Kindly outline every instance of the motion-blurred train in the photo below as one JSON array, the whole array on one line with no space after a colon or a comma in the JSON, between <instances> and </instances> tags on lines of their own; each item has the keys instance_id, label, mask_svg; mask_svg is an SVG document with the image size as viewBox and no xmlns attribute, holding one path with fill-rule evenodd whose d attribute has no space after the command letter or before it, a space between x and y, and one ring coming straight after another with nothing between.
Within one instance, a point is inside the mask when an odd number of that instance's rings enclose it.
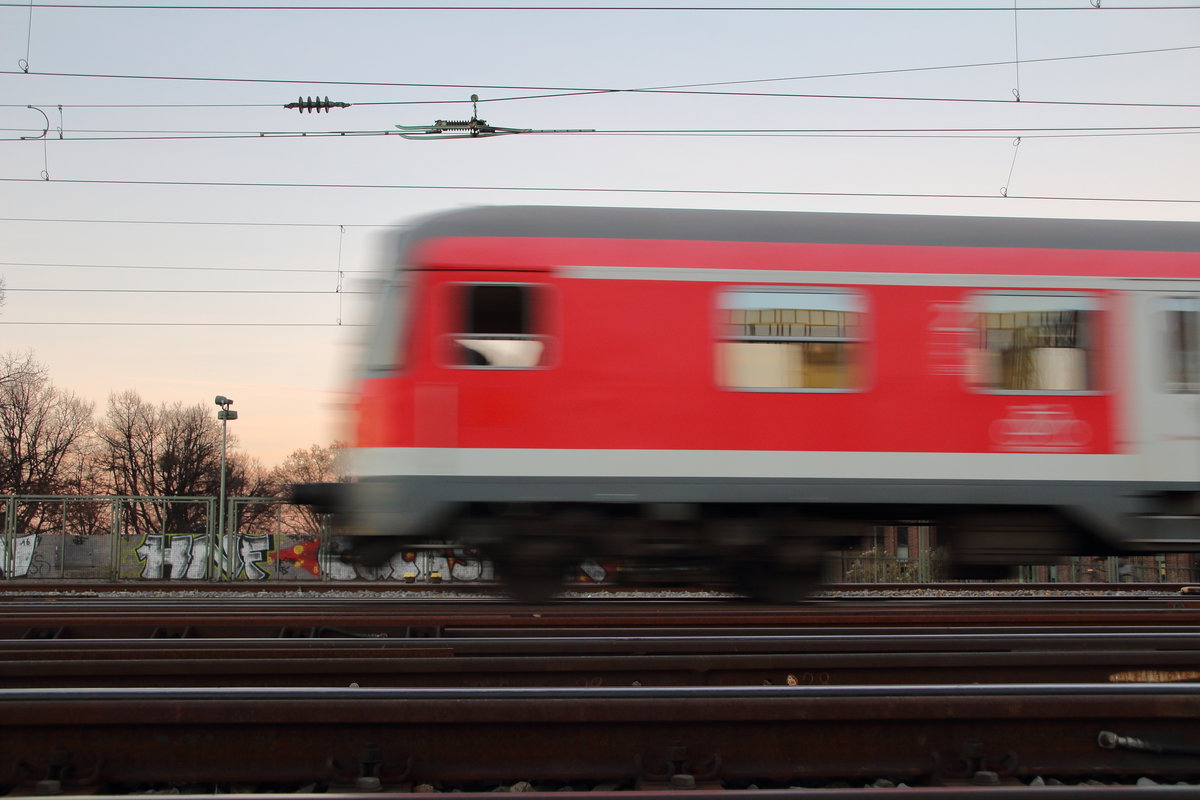
<instances>
[{"instance_id":1,"label":"motion-blurred train","mask_svg":"<svg viewBox=\"0 0 1200 800\"><path fill-rule=\"evenodd\" d=\"M1017 564L1048 563L1065 554L1200 551L1200 223L561 207L490 207L444 213L423 220L404 235L364 356L347 484L298 487L297 498L334 511L339 531L355 536L357 556L370 562L417 543L457 542L490 557L518 596L534 599L557 591L565 572L586 557L620 557L630 572L715 567L741 591L763 600L794 600L812 588L824 553L886 521L934 522L960 573L989 576Z\"/></svg>"}]
</instances>

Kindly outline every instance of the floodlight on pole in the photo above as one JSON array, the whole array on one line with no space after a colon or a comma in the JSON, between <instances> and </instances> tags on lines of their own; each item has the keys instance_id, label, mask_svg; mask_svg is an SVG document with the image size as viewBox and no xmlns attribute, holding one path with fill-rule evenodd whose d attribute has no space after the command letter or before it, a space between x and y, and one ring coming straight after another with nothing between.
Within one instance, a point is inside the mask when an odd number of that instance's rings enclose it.
<instances>
[{"instance_id":1,"label":"floodlight on pole","mask_svg":"<svg viewBox=\"0 0 1200 800\"><path fill-rule=\"evenodd\" d=\"M238 419L238 412L230 410L229 406L233 404L232 400L219 394L215 399L215 404L221 407L216 418L222 422L222 433L220 471L218 543L221 548L225 550L225 516L226 494L226 463L227 441L227 421Z\"/></svg>"}]
</instances>

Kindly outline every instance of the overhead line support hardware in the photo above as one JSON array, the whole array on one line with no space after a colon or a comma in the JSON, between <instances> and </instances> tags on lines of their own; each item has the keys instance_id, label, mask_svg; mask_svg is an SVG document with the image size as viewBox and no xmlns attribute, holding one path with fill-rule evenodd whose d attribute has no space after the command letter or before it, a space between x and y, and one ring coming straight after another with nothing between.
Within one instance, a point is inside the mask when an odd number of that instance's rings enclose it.
<instances>
[{"instance_id":1,"label":"overhead line support hardware","mask_svg":"<svg viewBox=\"0 0 1200 800\"><path fill-rule=\"evenodd\" d=\"M487 121L478 118L477 109L478 96L473 94L471 98L473 109L472 117L467 120L435 120L433 124L411 125L396 124L395 127L401 131L400 136L407 139L444 139L477 138L513 134L542 133L592 133L595 129L568 129L554 130L506 127L489 125Z\"/></svg>"},{"instance_id":2,"label":"overhead line support hardware","mask_svg":"<svg viewBox=\"0 0 1200 800\"><path fill-rule=\"evenodd\" d=\"M323 98L319 97L299 97L296 102L289 103L282 106L286 109L295 109L302 113L319 113L322 111L329 112L331 108L349 108L352 104L340 101L331 101L327 96Z\"/></svg>"}]
</instances>

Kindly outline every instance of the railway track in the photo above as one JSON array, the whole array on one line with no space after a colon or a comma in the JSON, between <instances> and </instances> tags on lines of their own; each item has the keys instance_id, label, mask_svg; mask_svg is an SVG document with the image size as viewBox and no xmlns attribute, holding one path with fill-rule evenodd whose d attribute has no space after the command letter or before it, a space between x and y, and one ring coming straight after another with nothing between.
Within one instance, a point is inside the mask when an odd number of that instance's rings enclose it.
<instances>
[{"instance_id":1,"label":"railway track","mask_svg":"<svg viewBox=\"0 0 1200 800\"><path fill-rule=\"evenodd\" d=\"M417 784L480 789L522 779L556 787L613 783L631 788L715 788L846 780L880 780L922 784L1023 783L1047 775L1118 779L1132 775L1171 778L1194 771L1200 695L1188 685L1001 684L977 686L722 687L562 689L383 689L357 688L0 689L0 749L16 757L12 780L27 785L58 780L63 790L84 791L98 787L202 783L325 785L410 791Z\"/></svg>"},{"instance_id":2,"label":"railway track","mask_svg":"<svg viewBox=\"0 0 1200 800\"><path fill-rule=\"evenodd\" d=\"M947 683L1119 683L1200 681L1200 628L1169 627L1157 630L1113 628L1089 632L1041 629L1018 633L976 630L949 633L943 628L882 630L690 633L682 630L644 634L597 634L594 630L526 637L479 634L439 638L377 639L21 639L0 641L0 685L13 688L286 686L339 687L600 687L913 685Z\"/></svg>"},{"instance_id":3,"label":"railway track","mask_svg":"<svg viewBox=\"0 0 1200 800\"><path fill-rule=\"evenodd\" d=\"M396 638L452 635L483 628L497 633L581 629L664 631L672 629L779 629L790 627L864 627L927 626L933 618L939 625L1020 627L1054 625L1160 625L1172 622L1200 624L1200 595L1133 594L1041 597L973 596L899 598L890 596L817 598L796 606L766 606L698 598L642 599L601 598L542 606L520 605L499 598L477 599L459 597L440 599L361 595L352 597L255 595L234 597L148 597L142 594L81 596L70 594L29 596L0 594L0 638L80 638L355 637Z\"/></svg>"},{"instance_id":4,"label":"railway track","mask_svg":"<svg viewBox=\"0 0 1200 800\"><path fill-rule=\"evenodd\" d=\"M1139 597L1063 600L820 601L790 609L707 603L612 602L532 608L495 601L444 602L274 598L145 600L136 598L0 599L0 792L47 794L264 790L488 792L498 787L597 794L633 790L741 793L821 791L840 786L958 786L977 791L1060 782L1089 797L1089 780L1128 787L1200 779L1200 601L1188 598Z\"/></svg>"}]
</instances>

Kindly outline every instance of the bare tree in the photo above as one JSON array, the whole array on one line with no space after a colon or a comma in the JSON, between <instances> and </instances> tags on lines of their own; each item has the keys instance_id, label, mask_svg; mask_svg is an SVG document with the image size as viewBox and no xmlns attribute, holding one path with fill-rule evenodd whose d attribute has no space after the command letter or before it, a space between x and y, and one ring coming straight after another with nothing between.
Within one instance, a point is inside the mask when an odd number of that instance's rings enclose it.
<instances>
[{"instance_id":1,"label":"bare tree","mask_svg":"<svg viewBox=\"0 0 1200 800\"><path fill-rule=\"evenodd\" d=\"M93 406L70 392L53 387L44 369L28 354L20 356L9 355L0 356L0 494L29 495L59 494L68 491L82 468L91 439ZM22 531L37 532L55 522L47 504L24 503L19 506L17 523Z\"/></svg>"},{"instance_id":2,"label":"bare tree","mask_svg":"<svg viewBox=\"0 0 1200 800\"><path fill-rule=\"evenodd\" d=\"M301 448L294 451L286 457L283 463L274 470L281 483L312 483L337 481L346 479L338 470L338 452L345 447L342 442L334 442L326 446L314 444L307 448Z\"/></svg>"},{"instance_id":3,"label":"bare tree","mask_svg":"<svg viewBox=\"0 0 1200 800\"><path fill-rule=\"evenodd\" d=\"M292 484L338 482L346 480L346 476L338 473L337 453L345 446L339 441L326 446L314 444L307 448L297 449L287 456L283 463L272 471L273 480L285 492ZM313 511L310 506L289 506L283 513L281 523L285 532L292 535L314 537L319 534L322 524L321 516Z\"/></svg>"},{"instance_id":4,"label":"bare tree","mask_svg":"<svg viewBox=\"0 0 1200 800\"><path fill-rule=\"evenodd\" d=\"M100 441L100 464L108 476L111 491L116 494L144 497L211 497L218 494L221 438L220 427L206 405L156 404L147 403L133 390L110 396L106 413L96 430ZM203 505L184 502L139 502L126 507L126 517L137 531L145 533L161 530L175 533L204 531L208 520Z\"/></svg>"},{"instance_id":5,"label":"bare tree","mask_svg":"<svg viewBox=\"0 0 1200 800\"><path fill-rule=\"evenodd\" d=\"M210 407L204 404L148 403L132 390L110 396L105 416L97 427L100 468L106 473L111 493L139 497L208 498L219 497L221 466L221 427ZM130 502L124 515L137 532L204 533L208 521L205 505L180 500L173 502ZM227 444L226 497L274 497L279 493L272 475L253 458L235 451L236 437L230 433ZM249 527L269 508L256 505L244 508L238 520L238 529Z\"/></svg>"},{"instance_id":6,"label":"bare tree","mask_svg":"<svg viewBox=\"0 0 1200 800\"><path fill-rule=\"evenodd\" d=\"M31 380L46 377L46 371L34 358L30 351L23 354L6 353L0 356L0 386L15 382Z\"/></svg>"},{"instance_id":7,"label":"bare tree","mask_svg":"<svg viewBox=\"0 0 1200 800\"><path fill-rule=\"evenodd\" d=\"M279 498L287 487L278 483L274 471L265 469L259 460L243 453L230 453L227 462L226 493L228 497L251 498L271 498L271 502L239 504L235 527L227 526L227 530L233 530L238 533L248 533L256 531L263 522L269 525L279 511L280 505L274 498Z\"/></svg>"},{"instance_id":8,"label":"bare tree","mask_svg":"<svg viewBox=\"0 0 1200 800\"><path fill-rule=\"evenodd\" d=\"M277 483L274 471L265 468L260 460L242 452L233 452L228 455L226 486L227 494L240 497L275 498L282 496L282 491L288 488Z\"/></svg>"}]
</instances>

